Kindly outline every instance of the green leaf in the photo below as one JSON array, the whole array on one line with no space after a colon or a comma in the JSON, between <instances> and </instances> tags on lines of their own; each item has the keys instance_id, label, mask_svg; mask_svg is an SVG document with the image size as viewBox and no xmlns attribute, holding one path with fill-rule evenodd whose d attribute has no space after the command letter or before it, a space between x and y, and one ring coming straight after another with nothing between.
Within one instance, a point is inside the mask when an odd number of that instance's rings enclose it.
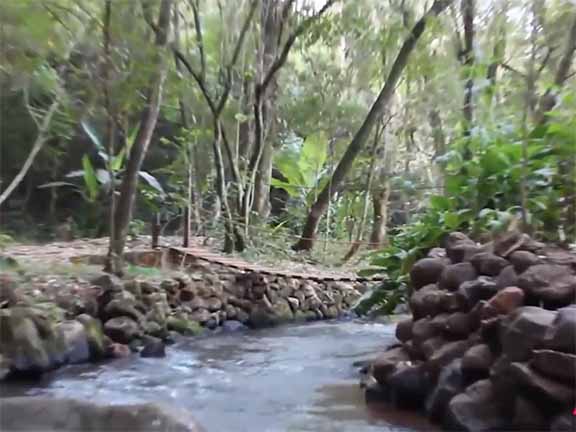
<instances>
[{"instance_id":1,"label":"green leaf","mask_svg":"<svg viewBox=\"0 0 576 432\"><path fill-rule=\"evenodd\" d=\"M159 192L161 196L165 196L166 195L164 190L158 180L152 175L147 172L143 171L141 171L137 174L145 180L147 184L153 188L158 192Z\"/></svg>"},{"instance_id":2,"label":"green leaf","mask_svg":"<svg viewBox=\"0 0 576 432\"><path fill-rule=\"evenodd\" d=\"M437 196L432 196L430 199L430 204L432 209L437 210L448 210L452 208L452 204L450 198L443 196L435 195Z\"/></svg>"},{"instance_id":3,"label":"green leaf","mask_svg":"<svg viewBox=\"0 0 576 432\"><path fill-rule=\"evenodd\" d=\"M315 185L316 181L320 174L327 157L328 141L324 133L320 132L308 136L304 142L298 163L299 168L304 181L304 186L311 187Z\"/></svg>"},{"instance_id":4,"label":"green leaf","mask_svg":"<svg viewBox=\"0 0 576 432\"><path fill-rule=\"evenodd\" d=\"M91 202L95 201L98 195L98 189L99 191L98 183L98 179L92 164L87 154L82 157L82 164L84 169L83 178L88 191L88 197Z\"/></svg>"},{"instance_id":5,"label":"green leaf","mask_svg":"<svg viewBox=\"0 0 576 432\"><path fill-rule=\"evenodd\" d=\"M117 172L120 171L123 165L126 152L126 148L122 148L122 149L112 160L111 164L111 168L113 172Z\"/></svg>"},{"instance_id":6,"label":"green leaf","mask_svg":"<svg viewBox=\"0 0 576 432\"><path fill-rule=\"evenodd\" d=\"M445 213L444 216L444 222L446 227L450 230L452 230L458 228L460 223L460 218L458 214L456 213Z\"/></svg>"},{"instance_id":7,"label":"green leaf","mask_svg":"<svg viewBox=\"0 0 576 432\"><path fill-rule=\"evenodd\" d=\"M83 120L81 123L82 128L91 140L98 150L103 151L105 150L97 134L93 128L85 121Z\"/></svg>"}]
</instances>

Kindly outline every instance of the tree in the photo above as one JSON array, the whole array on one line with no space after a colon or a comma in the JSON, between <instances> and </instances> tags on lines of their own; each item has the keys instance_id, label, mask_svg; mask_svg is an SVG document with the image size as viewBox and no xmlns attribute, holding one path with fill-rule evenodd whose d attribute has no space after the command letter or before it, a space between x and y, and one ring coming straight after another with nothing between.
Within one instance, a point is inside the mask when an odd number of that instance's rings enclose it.
<instances>
[{"instance_id":1,"label":"tree","mask_svg":"<svg viewBox=\"0 0 576 432\"><path fill-rule=\"evenodd\" d=\"M130 150L127 162L126 171L120 187L120 193L114 215L114 237L110 238L109 255L106 270L121 275L123 271L123 256L128 230L128 226L132 216L137 189L140 170L148 149L158 118L167 72L167 60L166 49L169 39L172 17L172 0L161 0L157 23L154 25L155 43L158 48L154 62L157 68L146 91L146 105L141 114L141 120L135 140Z\"/></svg>"},{"instance_id":2,"label":"tree","mask_svg":"<svg viewBox=\"0 0 576 432\"><path fill-rule=\"evenodd\" d=\"M396 85L399 80L413 50L418 40L424 32L427 22L432 18L439 15L452 1L437 0L418 22L414 26L404 42L394 62L386 80L385 84L365 119L353 138L335 170L330 181L324 188L310 210L300 240L292 247L296 250L309 250L313 247L316 231L321 217L327 209L330 200L342 183L352 166L356 157L363 148L375 124L386 108L394 92Z\"/></svg>"}]
</instances>

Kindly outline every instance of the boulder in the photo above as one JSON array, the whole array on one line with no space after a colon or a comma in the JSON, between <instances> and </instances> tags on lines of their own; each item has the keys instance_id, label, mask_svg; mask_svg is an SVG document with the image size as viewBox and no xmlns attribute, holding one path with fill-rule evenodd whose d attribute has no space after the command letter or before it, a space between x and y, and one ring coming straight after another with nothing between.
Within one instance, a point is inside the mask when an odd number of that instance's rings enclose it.
<instances>
[{"instance_id":1,"label":"boulder","mask_svg":"<svg viewBox=\"0 0 576 432\"><path fill-rule=\"evenodd\" d=\"M517 286L518 279L518 275L516 271L512 265L511 265L504 268L500 273L496 279L496 285L497 291L511 286Z\"/></svg>"},{"instance_id":2,"label":"boulder","mask_svg":"<svg viewBox=\"0 0 576 432\"><path fill-rule=\"evenodd\" d=\"M104 310L104 315L105 319L109 319L119 317L128 317L132 319L137 322L141 322L143 318L143 314L137 310L135 300L127 298L120 298L111 300L105 307Z\"/></svg>"},{"instance_id":3,"label":"boulder","mask_svg":"<svg viewBox=\"0 0 576 432\"><path fill-rule=\"evenodd\" d=\"M456 291L463 282L474 280L478 276L476 271L472 264L468 262L461 263L446 266L441 275L439 283L439 287L450 291Z\"/></svg>"},{"instance_id":4,"label":"boulder","mask_svg":"<svg viewBox=\"0 0 576 432\"><path fill-rule=\"evenodd\" d=\"M106 353L105 338L103 331L101 322L90 315L82 314L75 318L79 322L84 326L91 357L94 359L99 359L104 358Z\"/></svg>"},{"instance_id":5,"label":"boulder","mask_svg":"<svg viewBox=\"0 0 576 432\"><path fill-rule=\"evenodd\" d=\"M525 306L517 309L506 317L501 323L500 328L500 339L503 351L511 361L523 361L528 360L531 356L533 348L538 346L542 341L549 327L553 322L556 316L556 312L549 311L544 309L532 306Z\"/></svg>"},{"instance_id":6,"label":"boulder","mask_svg":"<svg viewBox=\"0 0 576 432\"><path fill-rule=\"evenodd\" d=\"M447 322L451 314L447 313L440 313L432 318L430 323L434 326L435 330L439 333L445 331L446 329Z\"/></svg>"},{"instance_id":7,"label":"boulder","mask_svg":"<svg viewBox=\"0 0 576 432\"><path fill-rule=\"evenodd\" d=\"M572 354L549 350L535 350L533 353L533 360L531 364L535 370L549 377L572 385L576 384L576 354ZM576 333L574 336L576 339Z\"/></svg>"},{"instance_id":8,"label":"boulder","mask_svg":"<svg viewBox=\"0 0 576 432\"><path fill-rule=\"evenodd\" d=\"M91 355L88 339L85 327L81 322L74 320L69 320L61 323L57 326L60 332L62 333L66 347L66 358L68 363L80 363L88 361Z\"/></svg>"},{"instance_id":9,"label":"boulder","mask_svg":"<svg viewBox=\"0 0 576 432\"><path fill-rule=\"evenodd\" d=\"M540 263L540 258L535 254L531 252L523 250L518 250L509 255L508 259L512 264L517 274L521 274L530 267Z\"/></svg>"},{"instance_id":10,"label":"boulder","mask_svg":"<svg viewBox=\"0 0 576 432\"><path fill-rule=\"evenodd\" d=\"M180 302L190 302L194 299L196 295L194 291L190 289L181 289L179 292L179 298Z\"/></svg>"},{"instance_id":11,"label":"boulder","mask_svg":"<svg viewBox=\"0 0 576 432\"><path fill-rule=\"evenodd\" d=\"M410 360L409 353L402 347L395 347L379 355L372 364L371 372L378 383L385 385L388 377L395 369L400 362L405 362Z\"/></svg>"},{"instance_id":12,"label":"boulder","mask_svg":"<svg viewBox=\"0 0 576 432\"><path fill-rule=\"evenodd\" d=\"M149 357L158 358L165 357L166 355L165 347L165 343L160 339L152 337L147 337L144 343L144 346L140 352L140 357Z\"/></svg>"},{"instance_id":13,"label":"boulder","mask_svg":"<svg viewBox=\"0 0 576 432\"><path fill-rule=\"evenodd\" d=\"M392 403L397 407L404 409L417 409L423 406L427 395L431 386L431 381L429 376L425 370L419 365L415 365L406 363L398 366L387 379L387 385L390 392L390 398Z\"/></svg>"},{"instance_id":14,"label":"boulder","mask_svg":"<svg viewBox=\"0 0 576 432\"><path fill-rule=\"evenodd\" d=\"M425 359L429 359L434 353L447 343L446 339L441 336L436 336L426 340L426 341L421 344L421 350L423 354Z\"/></svg>"},{"instance_id":15,"label":"boulder","mask_svg":"<svg viewBox=\"0 0 576 432\"><path fill-rule=\"evenodd\" d=\"M449 234L445 241L445 246L446 254L453 263L459 263L468 259L481 250L482 248L464 234L459 232L455 232Z\"/></svg>"},{"instance_id":16,"label":"boulder","mask_svg":"<svg viewBox=\"0 0 576 432\"><path fill-rule=\"evenodd\" d=\"M0 353L4 359L4 363L9 365L11 372L34 375L61 366L67 359L67 348L62 334L55 324L47 319L35 309L27 307L15 307L7 309L0 309Z\"/></svg>"},{"instance_id":17,"label":"boulder","mask_svg":"<svg viewBox=\"0 0 576 432\"><path fill-rule=\"evenodd\" d=\"M491 367L494 362L495 358L492 352L487 344L479 344L473 346L467 350L462 358L462 362L461 364L462 370L467 376L476 377L487 377Z\"/></svg>"},{"instance_id":18,"label":"boulder","mask_svg":"<svg viewBox=\"0 0 576 432\"><path fill-rule=\"evenodd\" d=\"M104 325L104 333L115 342L123 344L128 344L134 339L142 335L139 325L133 319L126 317L116 317L108 320Z\"/></svg>"},{"instance_id":19,"label":"boulder","mask_svg":"<svg viewBox=\"0 0 576 432\"><path fill-rule=\"evenodd\" d=\"M204 325L209 322L212 318L212 314L206 309L195 309L190 316L190 320L193 321L197 322L203 325Z\"/></svg>"},{"instance_id":20,"label":"boulder","mask_svg":"<svg viewBox=\"0 0 576 432\"><path fill-rule=\"evenodd\" d=\"M439 334L439 330L435 327L430 318L422 318L422 319L415 321L412 327L412 339L414 343L417 347L421 345L424 341Z\"/></svg>"},{"instance_id":21,"label":"boulder","mask_svg":"<svg viewBox=\"0 0 576 432\"><path fill-rule=\"evenodd\" d=\"M449 402L447 413L447 423L450 428L466 431L482 432L486 431L506 430L509 416L497 402L497 395L490 380L480 380L467 388L465 392L457 395Z\"/></svg>"},{"instance_id":22,"label":"boulder","mask_svg":"<svg viewBox=\"0 0 576 432\"><path fill-rule=\"evenodd\" d=\"M0 429L7 431L51 431L74 432L81 431L88 432L111 431L154 432L197 432L201 430L187 412L153 404L123 405L99 405L89 402L70 399L59 399L39 397L16 397L2 399L0 406Z\"/></svg>"},{"instance_id":23,"label":"boulder","mask_svg":"<svg viewBox=\"0 0 576 432\"><path fill-rule=\"evenodd\" d=\"M493 308L499 314L506 314L510 313L519 307L523 305L525 296L523 290L517 287L512 287L510 286L498 292L488 301L488 305Z\"/></svg>"},{"instance_id":24,"label":"boulder","mask_svg":"<svg viewBox=\"0 0 576 432\"><path fill-rule=\"evenodd\" d=\"M527 394L531 395L533 399L541 401L543 406L550 404L552 407L561 406L569 406L573 407L576 401L576 393L573 386L550 379L537 372L527 364L518 362L513 362L510 366L510 373L519 384L526 389ZM551 407L550 412L555 410Z\"/></svg>"},{"instance_id":25,"label":"boulder","mask_svg":"<svg viewBox=\"0 0 576 432\"><path fill-rule=\"evenodd\" d=\"M445 292L440 304L440 309L445 312L465 311L469 309L468 301L461 293L457 292Z\"/></svg>"},{"instance_id":26,"label":"boulder","mask_svg":"<svg viewBox=\"0 0 576 432\"><path fill-rule=\"evenodd\" d=\"M450 363L464 354L470 346L470 342L466 340L460 341L448 342L432 354L427 363L427 367L431 369L435 373L439 371Z\"/></svg>"},{"instance_id":27,"label":"boulder","mask_svg":"<svg viewBox=\"0 0 576 432\"><path fill-rule=\"evenodd\" d=\"M428 397L425 404L426 412L431 419L436 421L440 421L444 419L448 404L454 396L464 391L466 384L461 367L461 359L456 359L444 368L440 374L436 385Z\"/></svg>"},{"instance_id":28,"label":"boulder","mask_svg":"<svg viewBox=\"0 0 576 432\"><path fill-rule=\"evenodd\" d=\"M476 324L470 314L462 312L455 312L448 317L445 327L445 331L456 338L463 338L472 332L477 328Z\"/></svg>"},{"instance_id":29,"label":"boulder","mask_svg":"<svg viewBox=\"0 0 576 432\"><path fill-rule=\"evenodd\" d=\"M576 354L576 305L572 305L567 307L562 308L557 311L557 315L554 321L547 331L544 338L544 345L548 348L555 350Z\"/></svg>"},{"instance_id":30,"label":"boulder","mask_svg":"<svg viewBox=\"0 0 576 432\"><path fill-rule=\"evenodd\" d=\"M248 329L249 328L242 323L243 322L232 320L227 320L222 323L222 327L223 331L228 332L236 332L243 331Z\"/></svg>"},{"instance_id":31,"label":"boulder","mask_svg":"<svg viewBox=\"0 0 576 432\"><path fill-rule=\"evenodd\" d=\"M187 336L197 336L203 332L202 328L197 321L192 320L181 314L175 314L177 315L170 316L167 320L167 325L168 329Z\"/></svg>"},{"instance_id":32,"label":"boulder","mask_svg":"<svg viewBox=\"0 0 576 432\"><path fill-rule=\"evenodd\" d=\"M211 312L216 312L223 308L223 304L222 300L217 297L211 297L206 300L207 309Z\"/></svg>"},{"instance_id":33,"label":"boulder","mask_svg":"<svg viewBox=\"0 0 576 432\"><path fill-rule=\"evenodd\" d=\"M411 296L410 301L410 307L415 319L431 315L434 315L439 312L442 299L445 294L444 292L439 290L436 285L432 284L433 285L428 285L422 288Z\"/></svg>"},{"instance_id":34,"label":"boulder","mask_svg":"<svg viewBox=\"0 0 576 432\"><path fill-rule=\"evenodd\" d=\"M492 253L488 252L480 252L471 257L470 261L478 273L478 274L490 276L497 276L505 267L509 266L509 262L505 259Z\"/></svg>"},{"instance_id":35,"label":"boulder","mask_svg":"<svg viewBox=\"0 0 576 432\"><path fill-rule=\"evenodd\" d=\"M412 267L410 273L410 278L414 289L417 290L427 285L437 283L446 265L444 260L436 258L425 258L416 262Z\"/></svg>"},{"instance_id":36,"label":"boulder","mask_svg":"<svg viewBox=\"0 0 576 432\"><path fill-rule=\"evenodd\" d=\"M565 306L576 301L576 276L568 266L553 264L539 264L529 268L519 277L517 285L531 295L543 301L550 306L557 307Z\"/></svg>"},{"instance_id":37,"label":"boulder","mask_svg":"<svg viewBox=\"0 0 576 432\"><path fill-rule=\"evenodd\" d=\"M413 320L411 319L401 321L397 324L395 333L397 339L403 342L407 341L412 338L412 332Z\"/></svg>"},{"instance_id":38,"label":"boulder","mask_svg":"<svg viewBox=\"0 0 576 432\"><path fill-rule=\"evenodd\" d=\"M463 282L458 289L458 293L465 299L469 307L473 307L479 300L487 300L493 296L497 291L496 284L493 278L486 276L481 276L477 279Z\"/></svg>"},{"instance_id":39,"label":"boulder","mask_svg":"<svg viewBox=\"0 0 576 432\"><path fill-rule=\"evenodd\" d=\"M513 430L524 431L539 431L546 430L546 416L541 411L538 405L532 401L518 394L514 402L512 425L511 424Z\"/></svg>"},{"instance_id":40,"label":"boulder","mask_svg":"<svg viewBox=\"0 0 576 432\"><path fill-rule=\"evenodd\" d=\"M107 352L107 356L111 358L117 359L130 357L131 353L132 353L130 348L128 345L119 343L113 343L108 346Z\"/></svg>"}]
</instances>

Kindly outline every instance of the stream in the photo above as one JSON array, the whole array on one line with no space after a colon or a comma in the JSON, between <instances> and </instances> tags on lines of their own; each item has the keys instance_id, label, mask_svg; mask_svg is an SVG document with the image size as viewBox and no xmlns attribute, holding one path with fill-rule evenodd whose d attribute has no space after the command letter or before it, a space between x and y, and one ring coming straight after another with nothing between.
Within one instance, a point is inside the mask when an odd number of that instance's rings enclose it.
<instances>
[{"instance_id":1,"label":"stream","mask_svg":"<svg viewBox=\"0 0 576 432\"><path fill-rule=\"evenodd\" d=\"M46 376L42 382L32 385L14 384L3 389L3 396L38 395L84 399L106 403L155 402L178 406L189 410L207 432L279 432L298 431L411 432L433 428L427 421L411 412L398 411L383 405L366 405L358 381L357 371L352 365L355 361L369 359L394 340L394 324L369 323L358 321L338 321L291 325L262 330L223 334L184 340L168 348L167 357L158 359L133 357L97 365L81 365L69 366Z\"/></svg>"}]
</instances>

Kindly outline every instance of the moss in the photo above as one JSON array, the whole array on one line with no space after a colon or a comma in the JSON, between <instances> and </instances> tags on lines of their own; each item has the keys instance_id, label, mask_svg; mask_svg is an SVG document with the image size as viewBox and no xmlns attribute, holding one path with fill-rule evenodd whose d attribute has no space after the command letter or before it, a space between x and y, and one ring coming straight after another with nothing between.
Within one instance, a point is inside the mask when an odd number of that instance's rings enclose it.
<instances>
[{"instance_id":1,"label":"moss","mask_svg":"<svg viewBox=\"0 0 576 432\"><path fill-rule=\"evenodd\" d=\"M194 321L188 320L184 318L175 316L172 316L167 318L167 325L169 330L172 330L184 335L192 336L196 336L202 334L204 330L200 325L200 324Z\"/></svg>"}]
</instances>

